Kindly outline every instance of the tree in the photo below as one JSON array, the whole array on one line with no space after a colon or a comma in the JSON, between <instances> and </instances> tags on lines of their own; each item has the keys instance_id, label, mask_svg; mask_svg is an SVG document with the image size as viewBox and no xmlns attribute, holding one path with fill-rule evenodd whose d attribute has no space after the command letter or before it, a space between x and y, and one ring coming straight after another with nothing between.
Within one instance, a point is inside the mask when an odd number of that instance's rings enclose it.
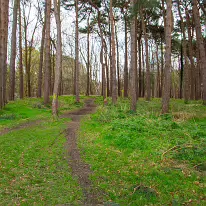
<instances>
[{"instance_id":1,"label":"tree","mask_svg":"<svg viewBox=\"0 0 206 206\"><path fill-rule=\"evenodd\" d=\"M19 2L19 83L20 81L19 85L19 89L20 99L23 99L24 95L24 89L23 74L23 62L22 47L22 33L21 18L22 18L21 15L21 5Z\"/></svg>"},{"instance_id":2,"label":"tree","mask_svg":"<svg viewBox=\"0 0 206 206\"><path fill-rule=\"evenodd\" d=\"M7 58L7 49L8 31L8 15L9 5L9 1L0 0L0 78L0 109L5 105L6 101L6 82L7 64L6 65Z\"/></svg>"},{"instance_id":3,"label":"tree","mask_svg":"<svg viewBox=\"0 0 206 206\"><path fill-rule=\"evenodd\" d=\"M44 82L44 104L48 104L49 102L50 85L49 85L50 67L51 66L50 59L50 26L50 22L51 4L51 0L46 0L46 20L45 22L46 26L45 41L45 65Z\"/></svg>"},{"instance_id":4,"label":"tree","mask_svg":"<svg viewBox=\"0 0 206 206\"><path fill-rule=\"evenodd\" d=\"M61 29L60 11L60 2L57 3L57 0L54 0L54 11L57 28L57 45L56 62L56 67L55 76L54 89L53 94L52 111L54 117L55 115L55 118L58 114L58 94L60 82L60 77L62 65L62 46Z\"/></svg>"},{"instance_id":5,"label":"tree","mask_svg":"<svg viewBox=\"0 0 206 206\"><path fill-rule=\"evenodd\" d=\"M111 31L111 47L112 53L111 58L112 64L111 71L112 69L111 74L111 80L112 88L111 86L112 94L112 103L115 104L117 103L117 87L116 70L116 57L115 40L115 27L114 23L113 6L113 2L114 1L110 0L110 15Z\"/></svg>"},{"instance_id":6,"label":"tree","mask_svg":"<svg viewBox=\"0 0 206 206\"><path fill-rule=\"evenodd\" d=\"M134 8L135 8L136 0L132 0L131 3L132 12L131 27L131 63L131 70L130 68L131 74L130 73L131 83L130 87L131 95L131 104L130 109L135 112L136 112L137 96L136 88L137 90L136 84L136 80L137 72L136 74L137 68L137 16L136 16Z\"/></svg>"},{"instance_id":7,"label":"tree","mask_svg":"<svg viewBox=\"0 0 206 206\"><path fill-rule=\"evenodd\" d=\"M202 81L203 79L203 104L206 105L206 53L205 51L203 39L201 30L200 17L199 10L198 12L197 0L193 0L193 11L195 26L196 33L197 43L199 50L199 62L200 68L202 72L203 76Z\"/></svg>"},{"instance_id":8,"label":"tree","mask_svg":"<svg viewBox=\"0 0 206 206\"><path fill-rule=\"evenodd\" d=\"M16 42L17 36L16 38L17 26L17 20L18 10L19 6L17 5L21 2L19 0L15 0L14 2L13 13L13 19L12 32L11 45L11 49L10 66L10 93L9 100L14 100L15 86L15 70L16 54Z\"/></svg>"},{"instance_id":9,"label":"tree","mask_svg":"<svg viewBox=\"0 0 206 206\"><path fill-rule=\"evenodd\" d=\"M187 103L189 99L189 64L187 54L187 47L186 42L185 27L184 22L181 12L180 6L180 2L181 1L177 0L178 8L179 17L180 17L181 30L183 37L183 49L182 47L183 51L183 54L185 62L184 69L184 97L185 103Z\"/></svg>"},{"instance_id":10,"label":"tree","mask_svg":"<svg viewBox=\"0 0 206 206\"><path fill-rule=\"evenodd\" d=\"M78 0L75 0L75 10L76 16L75 37L75 88L76 102L79 102L80 101L79 96L79 33L78 29L79 25L78 18L78 13L79 9L78 4Z\"/></svg>"},{"instance_id":11,"label":"tree","mask_svg":"<svg viewBox=\"0 0 206 206\"><path fill-rule=\"evenodd\" d=\"M172 0L166 0L167 8L166 16L165 35L166 42L165 57L165 64L163 82L163 86L162 103L162 113L164 114L169 112L170 91L171 83L171 42L172 24Z\"/></svg>"}]
</instances>

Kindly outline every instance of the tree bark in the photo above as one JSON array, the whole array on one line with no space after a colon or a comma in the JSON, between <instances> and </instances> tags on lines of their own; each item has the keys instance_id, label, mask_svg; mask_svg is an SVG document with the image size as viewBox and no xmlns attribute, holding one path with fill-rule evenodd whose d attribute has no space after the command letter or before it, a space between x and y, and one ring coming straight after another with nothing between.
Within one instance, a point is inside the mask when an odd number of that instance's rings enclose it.
<instances>
[{"instance_id":1,"label":"tree bark","mask_svg":"<svg viewBox=\"0 0 206 206\"><path fill-rule=\"evenodd\" d=\"M163 86L162 104L162 113L164 114L169 112L170 91L171 83L171 42L172 24L172 0L166 0L167 6L167 14L166 23L165 30L166 28L165 35L166 42L165 59L165 65L163 82L164 88Z\"/></svg>"},{"instance_id":2,"label":"tree bark","mask_svg":"<svg viewBox=\"0 0 206 206\"><path fill-rule=\"evenodd\" d=\"M121 86L120 73L120 69L119 54L119 46L118 37L117 28L115 25L115 31L116 41L116 45L117 59L117 76L118 80L117 78L118 90L118 95L120 98L121 94Z\"/></svg>"},{"instance_id":3,"label":"tree bark","mask_svg":"<svg viewBox=\"0 0 206 206\"><path fill-rule=\"evenodd\" d=\"M43 77L42 73L44 60L44 49L45 39L45 35L46 21L45 23L46 18L44 18L43 26L42 31L41 45L40 52L39 70L38 75L38 86L37 97L41 98L42 96L42 75ZM46 7L45 9L45 15L46 13Z\"/></svg>"},{"instance_id":4,"label":"tree bark","mask_svg":"<svg viewBox=\"0 0 206 206\"><path fill-rule=\"evenodd\" d=\"M128 97L128 42L127 31L128 33L127 28L127 14L124 15L125 31L125 55L124 70L124 97Z\"/></svg>"},{"instance_id":5,"label":"tree bark","mask_svg":"<svg viewBox=\"0 0 206 206\"><path fill-rule=\"evenodd\" d=\"M13 101L15 96L15 73L16 51L16 44L17 36L16 38L17 30L17 22L18 10L19 6L17 5L21 2L19 0L15 0L14 2L13 13L12 33L11 44L11 49L10 66L10 91L9 100Z\"/></svg>"},{"instance_id":6,"label":"tree bark","mask_svg":"<svg viewBox=\"0 0 206 206\"><path fill-rule=\"evenodd\" d=\"M23 99L24 95L24 89L23 74L23 61L22 46L22 34L21 19L21 6L19 2L19 89L20 99Z\"/></svg>"},{"instance_id":7,"label":"tree bark","mask_svg":"<svg viewBox=\"0 0 206 206\"><path fill-rule=\"evenodd\" d=\"M88 26L87 33L87 85L86 96L89 96L90 90L90 21L89 23L90 18L90 14L89 14L87 22L87 28Z\"/></svg>"},{"instance_id":8,"label":"tree bark","mask_svg":"<svg viewBox=\"0 0 206 206\"><path fill-rule=\"evenodd\" d=\"M115 28L114 24L113 7L113 2L114 1L110 0L110 14L111 30L111 39L112 55L111 59L112 63L112 73L111 71L112 78L111 76L112 82L111 82L112 84L112 103L115 104L117 103L117 87L116 70L116 58L115 41Z\"/></svg>"},{"instance_id":9,"label":"tree bark","mask_svg":"<svg viewBox=\"0 0 206 206\"><path fill-rule=\"evenodd\" d=\"M137 60L137 15L133 14L131 22L131 70L130 68L131 73L130 77L131 81L130 85L131 96L131 100L130 109L135 112L136 112L137 96L136 88L137 90L136 84L137 86L136 82ZM133 12L134 13L134 9L136 2L136 0L132 0L131 3L131 5Z\"/></svg>"},{"instance_id":10,"label":"tree bark","mask_svg":"<svg viewBox=\"0 0 206 206\"><path fill-rule=\"evenodd\" d=\"M46 43L45 48L45 65L44 82L44 104L48 104L50 100L49 95L50 91L49 84L50 69L51 65L50 58L50 47L51 43L50 36L50 20L51 4L51 0L46 0L46 20L45 24L46 24L45 43Z\"/></svg>"},{"instance_id":11,"label":"tree bark","mask_svg":"<svg viewBox=\"0 0 206 206\"><path fill-rule=\"evenodd\" d=\"M187 54L186 39L184 23L180 8L180 4L179 0L177 0L178 6L178 11L180 19L181 26L181 30L183 37L183 41L182 39L183 45L183 54L185 62L184 69L184 99L185 103L187 103L189 99L189 87L190 89L189 80L189 64Z\"/></svg>"},{"instance_id":12,"label":"tree bark","mask_svg":"<svg viewBox=\"0 0 206 206\"><path fill-rule=\"evenodd\" d=\"M7 58L7 49L8 31L8 17L9 1L0 0L0 78L0 109L4 106L7 100L6 99L6 82L7 64L6 65Z\"/></svg>"},{"instance_id":13,"label":"tree bark","mask_svg":"<svg viewBox=\"0 0 206 206\"><path fill-rule=\"evenodd\" d=\"M53 116L56 117L58 116L58 94L60 82L60 77L62 66L62 46L61 29L60 11L60 1L57 5L57 0L54 0L54 11L57 28L57 46L56 61L56 65L55 78L53 94L52 109Z\"/></svg>"},{"instance_id":14,"label":"tree bark","mask_svg":"<svg viewBox=\"0 0 206 206\"><path fill-rule=\"evenodd\" d=\"M79 11L78 4L78 0L75 0L75 4L76 20L76 26L75 37L76 35L75 42L75 88L76 102L79 102L80 101L79 94L79 38L78 23L79 23L78 20L78 9Z\"/></svg>"},{"instance_id":15,"label":"tree bark","mask_svg":"<svg viewBox=\"0 0 206 206\"><path fill-rule=\"evenodd\" d=\"M197 42L199 50L199 55L200 53L199 59L200 69L203 75L202 81L203 83L203 104L206 105L206 54L204 46L203 38L202 36L200 20L200 16L197 5L197 0L193 0L193 12L195 25L196 33Z\"/></svg>"},{"instance_id":16,"label":"tree bark","mask_svg":"<svg viewBox=\"0 0 206 206\"><path fill-rule=\"evenodd\" d=\"M146 57L146 101L150 101L151 99L151 77L150 70L149 55L148 44L148 40L146 30L146 25L145 20L143 14L142 17L142 28L144 35L145 49L146 55L145 59Z\"/></svg>"}]
</instances>

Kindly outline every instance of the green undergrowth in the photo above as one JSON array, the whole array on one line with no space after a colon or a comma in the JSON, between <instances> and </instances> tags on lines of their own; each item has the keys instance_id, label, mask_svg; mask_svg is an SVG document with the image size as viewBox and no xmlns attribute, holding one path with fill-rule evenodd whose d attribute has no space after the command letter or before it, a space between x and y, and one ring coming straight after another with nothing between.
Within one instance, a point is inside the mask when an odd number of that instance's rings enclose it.
<instances>
[{"instance_id":1,"label":"green undergrowth","mask_svg":"<svg viewBox=\"0 0 206 206\"><path fill-rule=\"evenodd\" d=\"M104 192L103 201L111 204L124 205L205 205L205 192L204 188L206 164L206 107L201 105L201 102L196 101L192 101L187 104L180 100L171 100L170 113L165 115L160 115L161 103L159 99L155 99L151 102L147 102L141 99L138 101L136 113L130 111L128 101L123 99L114 107L109 100L108 106L100 106L95 114L88 118L82 123L79 144L86 162L91 165L94 172L91 177L94 185Z\"/></svg>"},{"instance_id":2,"label":"green undergrowth","mask_svg":"<svg viewBox=\"0 0 206 206\"><path fill-rule=\"evenodd\" d=\"M52 205L72 203L72 205L79 205L82 195L81 190L76 180L72 179L71 171L69 170L68 165L67 155L65 151L65 144L66 140L64 132L63 132L66 127L65 118L58 121L46 121L40 125L11 132L5 135L0 136L0 152L1 156L0 161L0 205Z\"/></svg>"},{"instance_id":3,"label":"green undergrowth","mask_svg":"<svg viewBox=\"0 0 206 206\"><path fill-rule=\"evenodd\" d=\"M51 107L52 97L50 99L50 104L49 104L45 106L42 98L26 98L22 100L17 100L13 102L9 102L4 108L3 110L0 110L0 130L4 128L11 128L22 124L30 121L51 119L52 117L51 111ZM80 103L75 103L75 97L73 96L60 96L59 99L59 110L60 114L61 114L69 110L72 110L77 109L83 106L83 100L88 97L82 96L80 96Z\"/></svg>"}]
</instances>

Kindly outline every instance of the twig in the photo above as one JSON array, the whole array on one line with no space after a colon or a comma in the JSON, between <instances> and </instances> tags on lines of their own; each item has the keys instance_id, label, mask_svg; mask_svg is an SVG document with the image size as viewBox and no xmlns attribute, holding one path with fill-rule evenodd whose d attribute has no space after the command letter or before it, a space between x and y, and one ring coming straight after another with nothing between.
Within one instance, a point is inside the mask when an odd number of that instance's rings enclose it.
<instances>
[{"instance_id":1,"label":"twig","mask_svg":"<svg viewBox=\"0 0 206 206\"><path fill-rule=\"evenodd\" d=\"M181 145L183 146L179 145L177 145L173 147L164 152L161 156L162 160L164 156L164 155L171 151L176 150L177 150L185 148L193 148L193 146L191 145Z\"/></svg>"}]
</instances>

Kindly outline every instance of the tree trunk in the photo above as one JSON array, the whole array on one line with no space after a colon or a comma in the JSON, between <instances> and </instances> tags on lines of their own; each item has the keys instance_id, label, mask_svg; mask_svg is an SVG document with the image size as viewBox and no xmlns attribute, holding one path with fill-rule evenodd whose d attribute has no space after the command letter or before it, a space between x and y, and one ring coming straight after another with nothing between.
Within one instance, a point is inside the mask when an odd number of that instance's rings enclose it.
<instances>
[{"instance_id":1,"label":"tree trunk","mask_svg":"<svg viewBox=\"0 0 206 206\"><path fill-rule=\"evenodd\" d=\"M169 112L170 91L171 83L171 42L172 24L172 0L166 0L167 6L167 14L166 23L165 30L166 28L165 35L166 42L165 59L165 65L163 82L164 88L163 86L162 103L162 113L164 114Z\"/></svg>"},{"instance_id":2,"label":"tree trunk","mask_svg":"<svg viewBox=\"0 0 206 206\"><path fill-rule=\"evenodd\" d=\"M117 75L118 81L117 79L118 87L118 95L120 98L121 94L121 89L120 74L120 67L119 63L120 65L119 58L119 46L118 37L117 28L115 25L115 31L116 35L115 33L116 39L116 45L117 59Z\"/></svg>"},{"instance_id":3,"label":"tree trunk","mask_svg":"<svg viewBox=\"0 0 206 206\"><path fill-rule=\"evenodd\" d=\"M124 71L124 97L128 97L128 45L127 30L127 14L124 15L125 29L125 56Z\"/></svg>"},{"instance_id":4,"label":"tree trunk","mask_svg":"<svg viewBox=\"0 0 206 206\"><path fill-rule=\"evenodd\" d=\"M203 104L206 105L206 55L204 45L201 29L200 18L200 16L197 5L197 0L193 0L193 12L195 25L196 33L197 43L199 50L199 55L200 53L199 59L200 69L203 75Z\"/></svg>"},{"instance_id":5,"label":"tree trunk","mask_svg":"<svg viewBox=\"0 0 206 206\"><path fill-rule=\"evenodd\" d=\"M44 18L43 26L42 31L41 45L40 52L39 70L38 75L38 86L37 97L41 98L42 96L42 78L43 74L42 74L44 59L44 51L45 37L46 21L45 23L46 18ZM46 7L45 9L45 15L46 13Z\"/></svg>"},{"instance_id":6,"label":"tree trunk","mask_svg":"<svg viewBox=\"0 0 206 206\"><path fill-rule=\"evenodd\" d=\"M57 28L57 46L56 61L56 65L55 78L53 94L52 108L52 112L54 117L57 117L58 113L58 94L59 88L58 88L60 84L60 77L62 65L62 45L61 32L61 28L60 11L60 1L57 5L57 0L54 0L54 11Z\"/></svg>"},{"instance_id":7,"label":"tree trunk","mask_svg":"<svg viewBox=\"0 0 206 206\"><path fill-rule=\"evenodd\" d=\"M191 66L190 71L191 80L191 84L190 99L195 99L195 68L194 57L193 59L194 53L193 48L192 41L191 26L189 13L187 9L188 8L185 8L186 18L187 28L188 34L188 38L189 42L188 43L189 57Z\"/></svg>"},{"instance_id":8,"label":"tree trunk","mask_svg":"<svg viewBox=\"0 0 206 206\"><path fill-rule=\"evenodd\" d=\"M139 62L139 96L142 97L143 96L142 91L142 82L143 84L142 75L142 64L141 49L141 34L139 34L140 36L138 38L138 48Z\"/></svg>"},{"instance_id":9,"label":"tree trunk","mask_svg":"<svg viewBox=\"0 0 206 206\"><path fill-rule=\"evenodd\" d=\"M146 30L146 26L143 14L142 17L142 28L144 35L145 48L146 56L146 101L150 101L151 99L151 77L150 70L149 55L148 44L148 40Z\"/></svg>"},{"instance_id":10,"label":"tree trunk","mask_svg":"<svg viewBox=\"0 0 206 206\"><path fill-rule=\"evenodd\" d=\"M159 51L157 41L156 43L156 53L157 67L157 97L160 98L160 92L161 88L160 81L161 80L160 76L160 72L159 57Z\"/></svg>"},{"instance_id":11,"label":"tree trunk","mask_svg":"<svg viewBox=\"0 0 206 206\"><path fill-rule=\"evenodd\" d=\"M49 95L50 91L49 84L50 69L51 65L50 58L50 46L51 42L50 37L50 20L51 4L51 0L46 0L46 20L45 24L46 24L45 43L45 65L44 82L44 104L48 104L50 100Z\"/></svg>"},{"instance_id":12,"label":"tree trunk","mask_svg":"<svg viewBox=\"0 0 206 206\"><path fill-rule=\"evenodd\" d=\"M14 2L13 13L13 19L12 30L11 47L10 67L10 91L9 100L13 101L15 96L15 71L16 53L16 42L17 36L16 38L17 28L17 22L18 10L19 6L18 6L20 2L19 0L15 0Z\"/></svg>"},{"instance_id":13,"label":"tree trunk","mask_svg":"<svg viewBox=\"0 0 206 206\"><path fill-rule=\"evenodd\" d=\"M177 0L178 6L178 11L181 23L181 30L183 37L183 53L185 62L184 71L184 99L185 103L187 103L189 99L189 90L190 86L189 83L189 66L187 54L186 40L185 29L183 19L180 8L180 4L179 0Z\"/></svg>"},{"instance_id":14,"label":"tree trunk","mask_svg":"<svg viewBox=\"0 0 206 206\"><path fill-rule=\"evenodd\" d=\"M131 70L130 68L131 73L130 77L131 81L130 87L131 97L131 102L130 109L135 112L136 112L137 96L137 94L136 89L137 89L136 85L136 81L137 61L137 17L138 16L134 15L131 21ZM131 2L131 6L134 13L134 9L136 2L136 0L132 0Z\"/></svg>"},{"instance_id":15,"label":"tree trunk","mask_svg":"<svg viewBox=\"0 0 206 206\"><path fill-rule=\"evenodd\" d=\"M76 102L79 102L80 101L79 96L79 39L78 22L79 24L78 19L78 9L79 11L78 4L78 0L75 0L75 4L76 20L76 27L75 36L76 34L75 43L75 88Z\"/></svg>"},{"instance_id":16,"label":"tree trunk","mask_svg":"<svg viewBox=\"0 0 206 206\"><path fill-rule=\"evenodd\" d=\"M111 30L111 39L112 55L111 59L112 65L112 73L111 71L112 78L111 76L112 82L111 82L112 84L112 103L115 104L117 103L117 88L116 71L116 58L115 41L115 31L113 11L113 2L114 1L110 0L110 14Z\"/></svg>"},{"instance_id":17,"label":"tree trunk","mask_svg":"<svg viewBox=\"0 0 206 206\"><path fill-rule=\"evenodd\" d=\"M90 90L90 21L89 23L90 19L90 13L87 20L87 28L88 26L87 31L87 85L86 96L89 96Z\"/></svg>"},{"instance_id":18,"label":"tree trunk","mask_svg":"<svg viewBox=\"0 0 206 206\"><path fill-rule=\"evenodd\" d=\"M19 89L20 99L23 99L24 95L24 90L23 75L23 62L22 47L22 34L21 19L21 6L19 2Z\"/></svg>"}]
</instances>

